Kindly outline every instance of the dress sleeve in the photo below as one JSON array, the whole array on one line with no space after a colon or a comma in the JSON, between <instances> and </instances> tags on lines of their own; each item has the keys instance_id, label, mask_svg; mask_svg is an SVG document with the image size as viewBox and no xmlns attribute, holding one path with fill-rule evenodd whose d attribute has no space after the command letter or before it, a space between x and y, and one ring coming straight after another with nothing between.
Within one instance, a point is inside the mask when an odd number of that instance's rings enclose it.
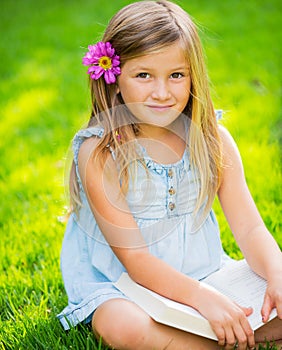
<instances>
[{"instance_id":1,"label":"dress sleeve","mask_svg":"<svg viewBox=\"0 0 282 350\"><path fill-rule=\"evenodd\" d=\"M101 127L90 127L90 128L79 130L75 135L72 142L72 147L74 160L77 178L78 179L79 187L82 188L81 181L79 174L78 167L78 156L80 148L83 142L87 139L93 136L96 136L100 138L102 137L104 133L104 129Z\"/></svg>"},{"instance_id":2,"label":"dress sleeve","mask_svg":"<svg viewBox=\"0 0 282 350\"><path fill-rule=\"evenodd\" d=\"M215 112L216 117L217 121L221 120L223 117L223 110L221 109L216 109Z\"/></svg>"}]
</instances>

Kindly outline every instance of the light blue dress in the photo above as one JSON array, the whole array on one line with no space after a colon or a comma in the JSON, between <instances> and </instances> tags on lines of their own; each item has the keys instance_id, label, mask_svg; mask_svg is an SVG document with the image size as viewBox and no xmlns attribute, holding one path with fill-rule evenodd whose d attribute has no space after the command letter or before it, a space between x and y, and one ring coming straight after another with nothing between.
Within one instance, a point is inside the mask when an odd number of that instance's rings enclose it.
<instances>
[{"instance_id":1,"label":"light blue dress","mask_svg":"<svg viewBox=\"0 0 282 350\"><path fill-rule=\"evenodd\" d=\"M181 160L173 164L167 165L158 164L150 158L144 148L140 146L148 173L140 163L138 167L136 181L130 182L127 197L129 207L152 254L158 257L185 274L199 280L222 267L228 259L222 248L217 221L212 210L201 222L197 222L192 214L197 197L196 175L191 169L189 158L189 150L186 149ZM65 287L68 297L68 306L57 316L66 330L80 322L89 323L96 308L104 302L113 298L127 298L112 285L126 269L118 260L105 240L90 209L79 177L77 165L79 148L85 139L94 136L102 137L103 129L99 127L92 127L78 132L74 138L73 143L74 160L78 177L82 206L78 218L72 212L67 225L61 253L61 268Z\"/></svg>"}]
</instances>

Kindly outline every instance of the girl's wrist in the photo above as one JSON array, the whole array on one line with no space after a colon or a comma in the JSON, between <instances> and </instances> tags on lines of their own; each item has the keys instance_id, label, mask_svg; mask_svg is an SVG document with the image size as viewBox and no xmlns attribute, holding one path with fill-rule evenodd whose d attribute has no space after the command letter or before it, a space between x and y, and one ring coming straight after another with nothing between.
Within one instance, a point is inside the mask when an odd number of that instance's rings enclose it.
<instances>
[{"instance_id":1,"label":"girl's wrist","mask_svg":"<svg viewBox=\"0 0 282 350\"><path fill-rule=\"evenodd\" d=\"M198 282L193 291L194 292L190 294L191 298L190 299L190 306L191 306L195 309L200 312L201 306L203 304L203 300L206 300L207 296L208 298L208 293L212 292L213 288L201 282Z\"/></svg>"},{"instance_id":2,"label":"girl's wrist","mask_svg":"<svg viewBox=\"0 0 282 350\"><path fill-rule=\"evenodd\" d=\"M280 279L282 279L282 260L281 263L278 263L273 266L269 267L266 272L266 279L268 283L275 280Z\"/></svg>"},{"instance_id":3,"label":"girl's wrist","mask_svg":"<svg viewBox=\"0 0 282 350\"><path fill-rule=\"evenodd\" d=\"M266 279L268 284L275 283L279 280L280 280L282 284L282 270L274 270L272 271L271 271L267 277L267 279Z\"/></svg>"}]
</instances>

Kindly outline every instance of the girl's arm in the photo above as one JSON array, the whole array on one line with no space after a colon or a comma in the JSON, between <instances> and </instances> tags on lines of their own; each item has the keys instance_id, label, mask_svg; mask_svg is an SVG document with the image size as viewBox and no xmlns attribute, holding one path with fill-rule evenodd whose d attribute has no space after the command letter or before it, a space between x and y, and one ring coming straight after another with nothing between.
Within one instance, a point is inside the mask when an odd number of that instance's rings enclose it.
<instances>
[{"instance_id":1,"label":"girl's arm","mask_svg":"<svg viewBox=\"0 0 282 350\"><path fill-rule=\"evenodd\" d=\"M121 192L120 188L119 177L112 157L109 155L104 169L101 169L98 159L93 159L92 154L99 140L92 138L85 141L80 148L79 157L79 173L91 208L98 224L106 239L114 252L126 269L129 274L136 282L169 298L185 303L187 303L187 300L193 304L193 295L197 293L199 282L192 279L178 272L163 261L150 254L142 235L131 213L124 196ZM171 286L178 286L177 290Z\"/></svg>"},{"instance_id":2,"label":"girl's arm","mask_svg":"<svg viewBox=\"0 0 282 350\"><path fill-rule=\"evenodd\" d=\"M93 138L84 142L80 149L79 156L79 173L90 205L96 220L107 241L118 258L125 267L130 276L138 283L166 297L193 307L208 319L218 338L220 345L229 344L234 344L237 338L240 344L254 346L254 336L246 317L251 311L241 308L226 297L195 280L179 272L150 253L138 227L120 190L119 179L113 159L109 155L104 169L101 168L99 161L92 156L94 150L97 144L97 139ZM109 171L104 171L107 166Z\"/></svg>"},{"instance_id":3,"label":"girl's arm","mask_svg":"<svg viewBox=\"0 0 282 350\"><path fill-rule=\"evenodd\" d=\"M223 176L221 185L218 192L218 196L225 215L236 240L242 252L252 269L268 281L268 287L262 311L263 320L267 321L271 309L276 306L280 318L282 318L282 254L277 244L272 236L267 229L257 209L247 186L245 179L243 167L239 152L234 141L226 129L220 127L221 137L223 145Z\"/></svg>"}]
</instances>

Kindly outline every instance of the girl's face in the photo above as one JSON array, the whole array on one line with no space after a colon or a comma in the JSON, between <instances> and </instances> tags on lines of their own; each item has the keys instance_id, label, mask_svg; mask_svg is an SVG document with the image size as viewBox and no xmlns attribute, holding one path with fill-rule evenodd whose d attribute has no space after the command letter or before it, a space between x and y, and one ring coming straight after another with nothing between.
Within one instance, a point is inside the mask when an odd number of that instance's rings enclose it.
<instances>
[{"instance_id":1,"label":"girl's face","mask_svg":"<svg viewBox=\"0 0 282 350\"><path fill-rule=\"evenodd\" d=\"M150 124L159 127L166 127L176 120L179 115L184 109L188 102L191 85L191 80L188 65L184 55L183 50L178 43L162 48L161 51L129 60L124 64L121 70L121 74L118 78L118 92L120 92L124 102L135 116L141 123Z\"/></svg>"}]
</instances>

